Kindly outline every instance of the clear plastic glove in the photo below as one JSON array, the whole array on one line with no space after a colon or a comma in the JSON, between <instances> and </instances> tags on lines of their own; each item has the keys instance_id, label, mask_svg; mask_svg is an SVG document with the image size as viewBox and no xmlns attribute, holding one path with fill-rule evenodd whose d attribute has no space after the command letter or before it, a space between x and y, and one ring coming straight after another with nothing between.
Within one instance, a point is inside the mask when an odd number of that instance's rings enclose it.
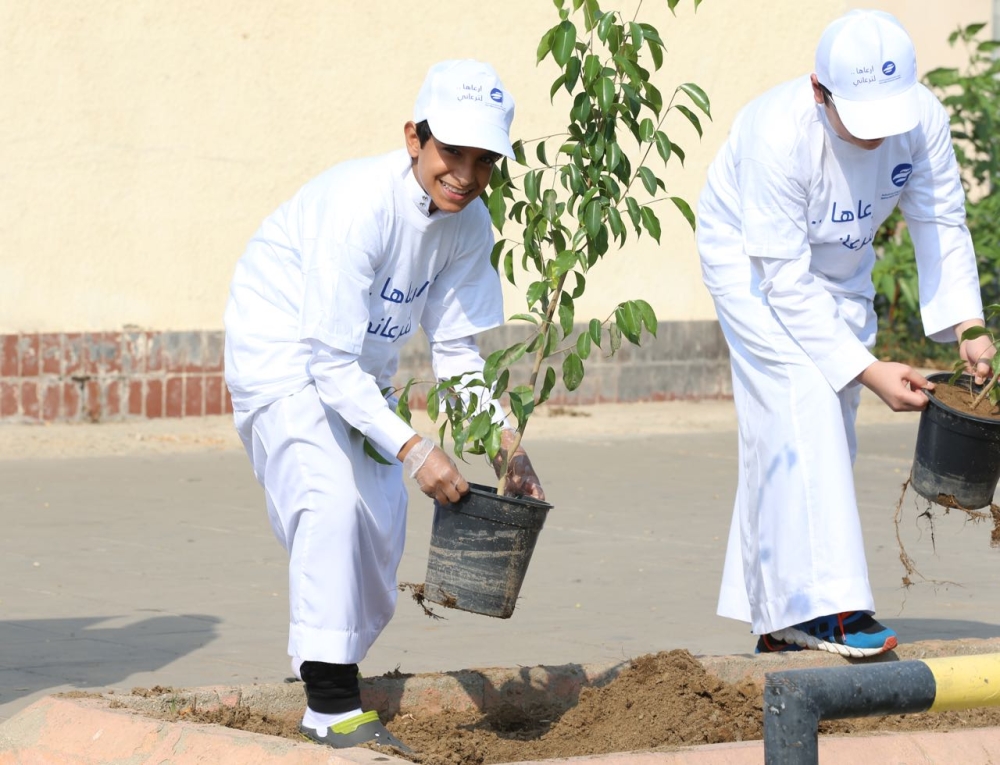
<instances>
[{"instance_id":1,"label":"clear plastic glove","mask_svg":"<svg viewBox=\"0 0 1000 765\"><path fill-rule=\"evenodd\" d=\"M450 504L456 502L469 491L468 483L459 472L454 462L438 447L429 438L423 437L406 452L403 462L404 468L408 475L415 480L422 491L442 504Z\"/></svg>"},{"instance_id":2,"label":"clear plastic glove","mask_svg":"<svg viewBox=\"0 0 1000 765\"><path fill-rule=\"evenodd\" d=\"M544 501L545 495L539 479L524 449L519 444L508 462L507 471L507 478L504 490L505 496L525 496ZM501 452L493 462L493 466L498 478L500 478L503 464L503 455L507 453L516 436L516 431L506 429L502 432L501 441Z\"/></svg>"}]
</instances>

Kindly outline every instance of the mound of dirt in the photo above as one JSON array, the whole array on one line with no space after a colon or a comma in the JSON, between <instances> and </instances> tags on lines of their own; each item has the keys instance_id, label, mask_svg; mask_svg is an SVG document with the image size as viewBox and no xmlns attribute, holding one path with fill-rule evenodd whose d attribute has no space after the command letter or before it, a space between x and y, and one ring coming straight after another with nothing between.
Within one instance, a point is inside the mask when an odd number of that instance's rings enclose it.
<instances>
[{"instance_id":1,"label":"mound of dirt","mask_svg":"<svg viewBox=\"0 0 1000 765\"><path fill-rule=\"evenodd\" d=\"M525 708L508 705L484 712L466 711L422 715L413 711L385 721L388 728L417 752L408 759L424 765L482 765L630 751L668 749L705 744L762 739L763 717L762 689L750 680L731 685L708 673L695 657L683 649L638 657L606 686L583 688L577 704L570 708L539 705ZM1000 725L1000 708L954 712L823 722L820 734L870 733L877 731L945 730ZM264 734L297 738L301 711L265 716L245 707L205 710L181 709L161 717L221 725Z\"/></svg>"}]
</instances>

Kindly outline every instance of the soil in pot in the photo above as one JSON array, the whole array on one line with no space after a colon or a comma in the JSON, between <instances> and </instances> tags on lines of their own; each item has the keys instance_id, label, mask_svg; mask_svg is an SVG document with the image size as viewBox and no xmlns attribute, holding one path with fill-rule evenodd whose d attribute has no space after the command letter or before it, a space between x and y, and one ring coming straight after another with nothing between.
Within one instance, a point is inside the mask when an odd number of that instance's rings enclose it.
<instances>
[{"instance_id":1,"label":"soil in pot","mask_svg":"<svg viewBox=\"0 0 1000 765\"><path fill-rule=\"evenodd\" d=\"M1000 420L1000 407L991 403L988 397L983 398L973 410L972 403L975 397L968 387L942 382L937 382L933 394L942 404L964 413L987 418Z\"/></svg>"},{"instance_id":2,"label":"soil in pot","mask_svg":"<svg viewBox=\"0 0 1000 765\"><path fill-rule=\"evenodd\" d=\"M477 765L628 751L675 749L679 747L762 739L762 689L749 680L733 685L711 675L688 651L676 650L638 657L608 685L583 689L577 704L570 709L506 707L485 713L469 712L432 714L407 713L385 722L390 730L420 753L408 758L426 765ZM821 722L820 734L839 734L959 729L1000 725L1000 708ZM164 717L226 726L255 732L301 739L297 731L301 712L267 716L240 707L204 711L180 710Z\"/></svg>"}]
</instances>

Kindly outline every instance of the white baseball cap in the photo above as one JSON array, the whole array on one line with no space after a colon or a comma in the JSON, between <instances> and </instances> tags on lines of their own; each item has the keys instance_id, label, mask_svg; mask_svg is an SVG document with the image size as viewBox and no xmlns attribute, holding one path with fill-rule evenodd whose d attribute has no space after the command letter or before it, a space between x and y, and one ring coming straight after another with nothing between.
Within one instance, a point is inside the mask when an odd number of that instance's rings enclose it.
<instances>
[{"instance_id":1,"label":"white baseball cap","mask_svg":"<svg viewBox=\"0 0 1000 765\"><path fill-rule=\"evenodd\" d=\"M875 10L853 10L830 24L822 34L816 53L816 75L819 82L831 91L835 108L846 129L854 136L861 139L875 139L908 132L920 122L915 50L911 39L897 19L888 13Z\"/></svg>"},{"instance_id":2,"label":"white baseball cap","mask_svg":"<svg viewBox=\"0 0 1000 765\"><path fill-rule=\"evenodd\" d=\"M491 65L471 59L443 61L432 66L428 72L416 100L413 117L415 122L427 121L433 135L441 142L456 146L467 146L484 149L515 158L508 132L514 116L514 101Z\"/></svg>"}]
</instances>

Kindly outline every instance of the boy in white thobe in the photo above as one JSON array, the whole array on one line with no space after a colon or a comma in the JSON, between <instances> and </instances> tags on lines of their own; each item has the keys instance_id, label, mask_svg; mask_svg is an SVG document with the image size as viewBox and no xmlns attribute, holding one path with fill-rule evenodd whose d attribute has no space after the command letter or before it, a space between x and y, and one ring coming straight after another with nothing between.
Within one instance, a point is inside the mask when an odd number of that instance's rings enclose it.
<instances>
[{"instance_id":1,"label":"boy in white thobe","mask_svg":"<svg viewBox=\"0 0 1000 765\"><path fill-rule=\"evenodd\" d=\"M878 361L871 353L876 331L871 274L875 258L872 242L879 227L898 203L911 232L919 274L921 315L926 335L937 341L957 340L966 328L984 322L974 250L965 221L964 195L952 147L948 114L936 98L918 81L912 40L894 17L879 11L852 11L827 27L818 46L815 73L776 87L743 108L712 167L698 206L698 244L704 276L730 349L739 434L738 486L718 610L720 615L750 622L759 651L818 649L861 658L895 648L895 632L876 621L851 471L856 451L855 418L863 384L895 411L921 410L931 383L905 364ZM979 381L988 373L989 340L985 337L961 343L960 354Z\"/></svg>"},{"instance_id":2,"label":"boy in white thobe","mask_svg":"<svg viewBox=\"0 0 1000 765\"><path fill-rule=\"evenodd\" d=\"M465 59L432 66L417 99L413 120L404 126L405 149L377 157L346 162L315 178L263 222L236 267L226 311L226 379L232 396L236 425L265 494L272 529L289 554L290 631L288 648L296 674L304 680L308 703L300 730L313 740L339 748L370 741L406 748L381 725L376 712L361 710L357 666L394 613L397 594L396 572L403 551L407 496L403 481L404 468L426 494L444 503L457 501L469 487L451 459L397 416L381 391L391 387L401 347L420 325L429 339L434 373L441 379L484 369L473 336L503 323L500 282L488 259L494 242L489 214L479 198L500 155L514 156L509 134L514 102L490 65ZM541 486L523 450L510 459L508 492L544 499ZM365 437L392 464L382 465L364 453Z\"/></svg>"}]
</instances>

